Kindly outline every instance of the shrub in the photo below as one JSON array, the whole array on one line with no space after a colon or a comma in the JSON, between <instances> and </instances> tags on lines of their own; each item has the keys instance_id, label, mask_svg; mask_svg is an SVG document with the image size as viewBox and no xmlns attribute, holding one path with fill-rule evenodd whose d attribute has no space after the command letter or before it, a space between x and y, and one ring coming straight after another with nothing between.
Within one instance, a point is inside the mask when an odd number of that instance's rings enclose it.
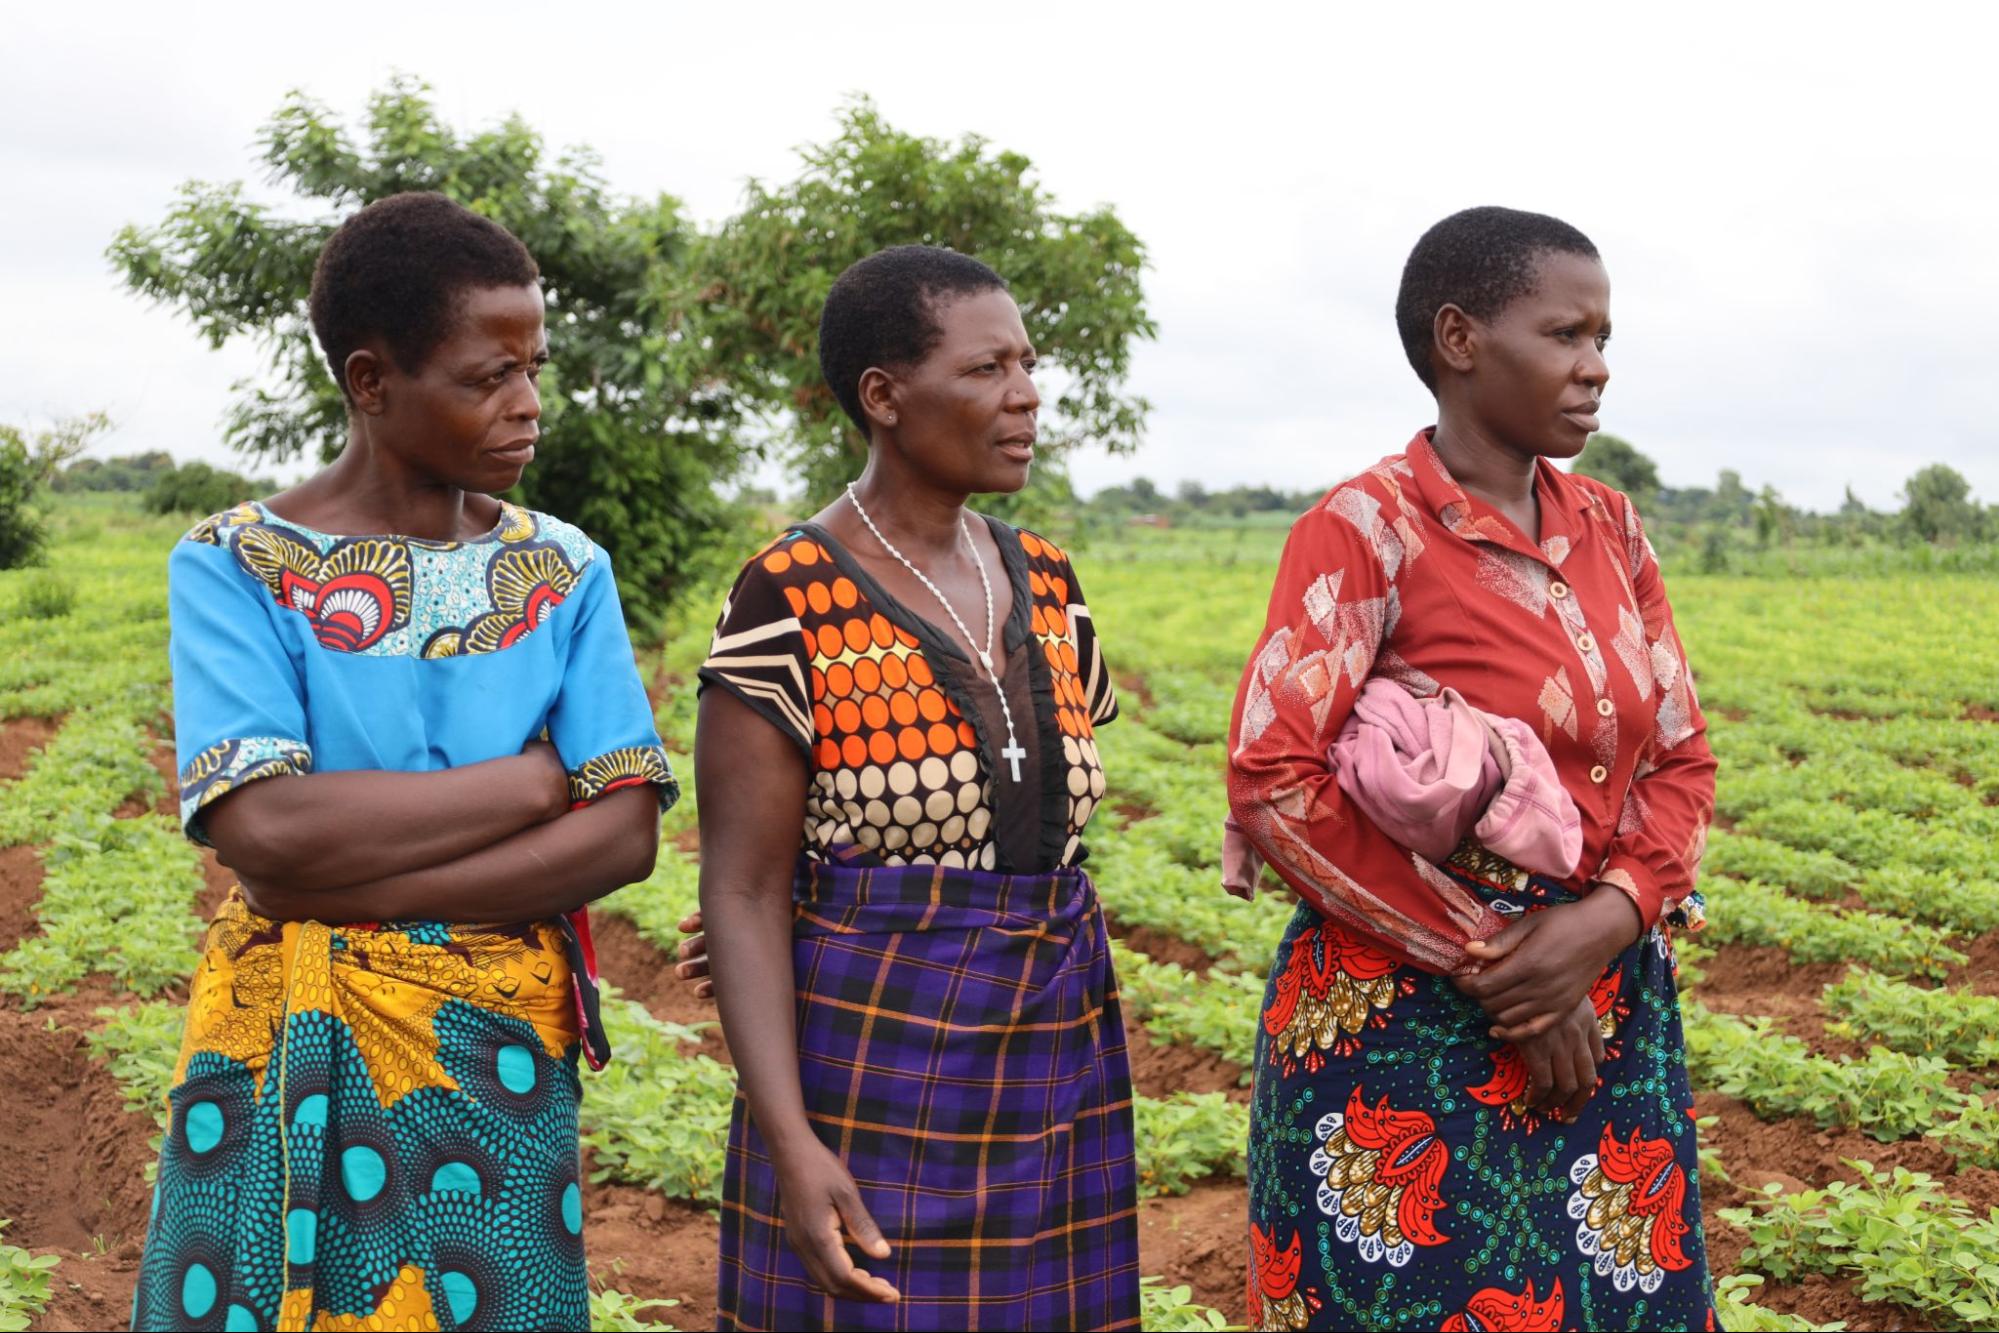
<instances>
[{"instance_id":1,"label":"shrub","mask_svg":"<svg viewBox=\"0 0 1999 1333\"><path fill-rule=\"evenodd\" d=\"M74 583L52 571L43 570L28 576L20 583L13 606L14 613L26 619L56 619L69 615L74 608L77 595Z\"/></svg>"},{"instance_id":2,"label":"shrub","mask_svg":"<svg viewBox=\"0 0 1999 1333\"><path fill-rule=\"evenodd\" d=\"M220 512L270 489L267 484L198 461L170 467L159 473L145 494L143 504L147 512L160 514L177 513L201 516Z\"/></svg>"}]
</instances>

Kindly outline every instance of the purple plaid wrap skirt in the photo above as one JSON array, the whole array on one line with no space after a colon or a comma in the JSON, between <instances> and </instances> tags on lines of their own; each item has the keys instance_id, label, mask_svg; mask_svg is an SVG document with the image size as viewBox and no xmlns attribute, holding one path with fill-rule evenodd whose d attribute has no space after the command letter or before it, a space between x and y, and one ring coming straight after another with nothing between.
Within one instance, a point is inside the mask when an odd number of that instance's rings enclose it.
<instances>
[{"instance_id":1,"label":"purple plaid wrap skirt","mask_svg":"<svg viewBox=\"0 0 1999 1333\"><path fill-rule=\"evenodd\" d=\"M842 1158L893 1251L889 1259L864 1263L902 1294L896 1305L830 1299L814 1288L785 1237L772 1164L739 1091L733 1109L723 1195L717 1326L723 1329L1136 1329L1139 1325L1136 1177L1129 1064L1107 935L1092 884L1079 869L1023 877L944 867L851 866L801 859L795 884L794 965L798 997L798 1051L806 1111L822 1141Z\"/></svg>"}]
</instances>

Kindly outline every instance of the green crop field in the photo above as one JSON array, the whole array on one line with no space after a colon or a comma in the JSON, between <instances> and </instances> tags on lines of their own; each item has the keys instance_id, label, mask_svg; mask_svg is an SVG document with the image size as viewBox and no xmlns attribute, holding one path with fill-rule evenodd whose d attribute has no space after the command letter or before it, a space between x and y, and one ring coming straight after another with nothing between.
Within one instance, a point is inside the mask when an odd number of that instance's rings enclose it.
<instances>
[{"instance_id":1,"label":"green crop field","mask_svg":"<svg viewBox=\"0 0 1999 1333\"><path fill-rule=\"evenodd\" d=\"M1718 821L1704 876L1711 927L1682 950L1685 1016L1703 1140L1702 1188L1726 1328L1999 1328L1999 828L1999 581L1982 574L1860 570L1802 578L1676 575L1669 581L1722 767ZM111 504L64 502L50 569L0 573L0 1028L16 1134L65 1147L0 1171L0 1327L102 1327L124 1320L145 1219L150 1154L204 906L227 880L178 835L171 807L164 559L181 526ZM1113 790L1093 829L1091 868L1117 932L1140 1101L1148 1328L1217 1328L1243 1318L1245 1094L1263 973L1291 907L1276 894L1240 904L1217 887L1224 737L1236 676L1259 628L1281 530L1104 532L1072 548L1123 696L1123 715L1100 740ZM698 841L692 798L668 815L658 869L602 906L606 973L623 994L606 1010L620 1060L587 1082L583 1124L594 1185L586 1206L600 1328L711 1324L713 1219L732 1076L709 1010L678 991L662 961L695 894ZM681 777L691 780L692 682L713 607L692 598L665 643L640 652ZM74 601L47 595L50 577L68 583Z\"/></svg>"}]
</instances>

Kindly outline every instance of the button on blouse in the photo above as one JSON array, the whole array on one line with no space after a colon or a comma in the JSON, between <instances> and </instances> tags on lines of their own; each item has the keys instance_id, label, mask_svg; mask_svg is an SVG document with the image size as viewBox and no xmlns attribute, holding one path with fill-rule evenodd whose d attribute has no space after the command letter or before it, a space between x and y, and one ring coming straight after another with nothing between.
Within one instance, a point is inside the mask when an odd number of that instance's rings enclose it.
<instances>
[{"instance_id":1,"label":"button on blouse","mask_svg":"<svg viewBox=\"0 0 1999 1333\"><path fill-rule=\"evenodd\" d=\"M1655 555L1628 498L1601 483L1537 462L1538 540L1456 485L1425 431L1399 453L1334 489L1294 525L1280 563L1262 636L1241 681L1231 728L1229 786L1232 815L1264 857L1305 900L1337 923L1418 966L1445 972L1462 964L1466 942L1496 933L1505 920L1435 867L1387 838L1344 796L1325 755L1371 675L1397 680L1421 698L1455 686L1475 707L1533 724L1582 814L1585 841L1574 890L1610 887L1629 896L1650 928L1667 904L1691 893L1712 812L1715 766Z\"/></svg>"}]
</instances>

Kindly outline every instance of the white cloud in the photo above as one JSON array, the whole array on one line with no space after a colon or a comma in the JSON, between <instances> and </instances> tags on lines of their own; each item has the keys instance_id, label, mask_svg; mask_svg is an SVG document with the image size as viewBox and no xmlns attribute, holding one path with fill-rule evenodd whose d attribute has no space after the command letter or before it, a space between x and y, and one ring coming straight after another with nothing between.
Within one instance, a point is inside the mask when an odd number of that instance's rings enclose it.
<instances>
[{"instance_id":1,"label":"white cloud","mask_svg":"<svg viewBox=\"0 0 1999 1333\"><path fill-rule=\"evenodd\" d=\"M327 10L44 6L10 16L8 78L0 83L0 420L108 407L123 427L110 446L222 458L217 429L230 382L256 366L249 348L209 353L184 322L122 293L101 254L118 225L158 218L182 179L259 179L254 132L292 86L351 114L397 69L428 79L453 123L477 127L516 109L554 145L591 144L619 189L676 193L705 221L727 215L748 176L790 176L794 146L825 136L841 99L865 89L897 125L940 136L973 131L1029 155L1065 206L1112 203L1151 247L1148 292L1162 335L1136 357L1132 386L1156 402L1148 446L1134 459L1079 458L1086 487L1137 475L1306 486L1344 475L1401 446L1430 408L1396 345L1390 312L1401 259L1425 225L1467 203L1500 202L1564 215L1595 237L1613 272L1618 333L1604 423L1657 456L1669 483L1705 484L1725 465L1815 507L1835 505L1845 484L1883 505L1915 465L1947 460L1999 501L1999 455L1985 321L1999 289L1992 245L1993 96L1978 44L1945 9L1904 8L1890 27L1841 27L1827 12L1739 6L1615 11L1430 4L1421 8L1070 6L1057 10L940 12L935 6L540 6L398 7L358 22Z\"/></svg>"}]
</instances>

